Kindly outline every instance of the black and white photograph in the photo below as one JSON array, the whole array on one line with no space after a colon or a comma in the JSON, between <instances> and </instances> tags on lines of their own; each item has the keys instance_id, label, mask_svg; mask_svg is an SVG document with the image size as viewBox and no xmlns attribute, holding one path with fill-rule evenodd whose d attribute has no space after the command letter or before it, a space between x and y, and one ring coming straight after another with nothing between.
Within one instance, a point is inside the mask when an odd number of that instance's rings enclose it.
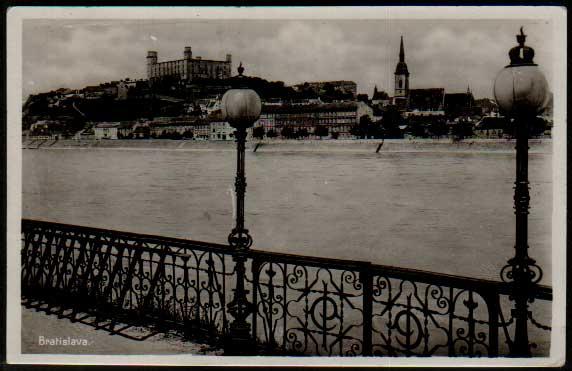
<instances>
[{"instance_id":1,"label":"black and white photograph","mask_svg":"<svg viewBox=\"0 0 572 371\"><path fill-rule=\"evenodd\" d=\"M15 7L8 12L8 336L9 363L231 365L505 365L558 366L564 363L566 216L566 11L560 7L276 7L131 8Z\"/></svg>"}]
</instances>

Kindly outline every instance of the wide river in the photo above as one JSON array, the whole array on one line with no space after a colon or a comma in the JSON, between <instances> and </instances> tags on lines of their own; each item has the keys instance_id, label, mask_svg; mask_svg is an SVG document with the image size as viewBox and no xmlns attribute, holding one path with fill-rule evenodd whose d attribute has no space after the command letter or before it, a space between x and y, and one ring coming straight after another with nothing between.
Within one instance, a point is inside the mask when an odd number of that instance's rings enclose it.
<instances>
[{"instance_id":1,"label":"wide river","mask_svg":"<svg viewBox=\"0 0 572 371\"><path fill-rule=\"evenodd\" d=\"M513 183L515 174L514 154L509 152L397 152L393 153L295 152L247 152L246 225L253 237L255 249L337 258L370 261L374 263L498 280L500 269L513 253L514 238ZM230 142L227 151L200 151L145 149L55 149L23 150L23 216L27 218L224 243L233 225L235 155ZM530 253L543 268L546 275L543 284L550 284L552 184L551 154L531 153L530 158L531 206L529 239Z\"/></svg>"}]
</instances>

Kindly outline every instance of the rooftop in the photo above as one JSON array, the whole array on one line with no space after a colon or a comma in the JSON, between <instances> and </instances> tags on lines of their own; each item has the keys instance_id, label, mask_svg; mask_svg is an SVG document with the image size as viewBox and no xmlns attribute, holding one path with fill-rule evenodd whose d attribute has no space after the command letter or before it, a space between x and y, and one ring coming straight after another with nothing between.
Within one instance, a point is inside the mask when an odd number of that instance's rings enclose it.
<instances>
[{"instance_id":1,"label":"rooftop","mask_svg":"<svg viewBox=\"0 0 572 371\"><path fill-rule=\"evenodd\" d=\"M300 105L283 105L279 106L275 105L263 105L262 109L262 113L296 113L319 112L332 112L353 111L357 109L358 105L356 102L345 102L341 103L318 104Z\"/></svg>"}]
</instances>

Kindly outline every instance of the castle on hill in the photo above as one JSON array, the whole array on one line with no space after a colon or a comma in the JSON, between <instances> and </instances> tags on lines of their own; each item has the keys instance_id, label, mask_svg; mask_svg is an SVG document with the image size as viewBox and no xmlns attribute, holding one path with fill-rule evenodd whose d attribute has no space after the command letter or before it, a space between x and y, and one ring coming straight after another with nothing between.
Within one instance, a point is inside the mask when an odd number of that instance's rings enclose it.
<instances>
[{"instance_id":1,"label":"castle on hill","mask_svg":"<svg viewBox=\"0 0 572 371\"><path fill-rule=\"evenodd\" d=\"M147 56L147 77L150 84L157 80L166 77L173 77L178 80L189 82L196 79L225 79L231 77L231 70L232 58L231 54L227 54L225 61L203 59L199 56L194 57L190 46L184 47L183 59L158 62L158 53L155 51L148 51Z\"/></svg>"}]
</instances>

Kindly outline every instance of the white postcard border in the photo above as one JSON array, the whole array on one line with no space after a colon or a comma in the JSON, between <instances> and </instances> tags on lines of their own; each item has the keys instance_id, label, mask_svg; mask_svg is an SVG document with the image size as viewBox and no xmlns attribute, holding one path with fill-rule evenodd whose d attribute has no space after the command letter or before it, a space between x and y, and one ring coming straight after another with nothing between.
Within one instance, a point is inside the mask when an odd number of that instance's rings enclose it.
<instances>
[{"instance_id":1,"label":"white postcard border","mask_svg":"<svg viewBox=\"0 0 572 371\"><path fill-rule=\"evenodd\" d=\"M222 366L241 365L264 366L276 365L295 366L422 366L437 367L470 366L561 366L565 360L566 206L566 39L566 9L561 7L538 6L452 7L417 7L202 7L198 8L158 7L17 7L8 9L7 18L7 217L7 321L6 325L7 361L11 363L43 364L160 365L218 365ZM553 23L555 75L563 78L554 78L553 185L553 212L552 219L553 309L550 357L526 359L497 358L483 359L434 357L430 358L409 358L277 357L240 357L189 355L39 355L21 354L21 328L20 269L19 265L21 237L20 233L22 196L21 108L22 76L22 20L27 19L114 19L133 20L142 19L290 19L306 20L315 19L549 19Z\"/></svg>"}]
</instances>

